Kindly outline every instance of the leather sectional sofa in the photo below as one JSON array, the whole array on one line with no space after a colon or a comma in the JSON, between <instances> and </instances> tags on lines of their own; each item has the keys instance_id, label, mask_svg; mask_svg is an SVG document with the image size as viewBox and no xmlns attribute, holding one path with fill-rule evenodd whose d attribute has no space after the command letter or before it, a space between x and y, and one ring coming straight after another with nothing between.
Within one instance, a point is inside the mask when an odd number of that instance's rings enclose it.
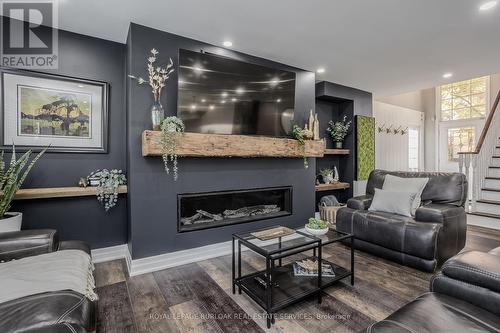
<instances>
[{"instance_id":1,"label":"leather sectional sofa","mask_svg":"<svg viewBox=\"0 0 500 333\"><path fill-rule=\"evenodd\" d=\"M76 332L81 333L94 331L96 327L97 301L92 302L80 293L69 290L63 290L32 295L8 301L0 304L0 332L33 333L43 333ZM16 232L0 233L0 262L4 262L61 250L80 250L90 254L90 249L84 242L74 241L59 242L57 232L53 230L27 230Z\"/></svg>"},{"instance_id":2,"label":"leather sectional sofa","mask_svg":"<svg viewBox=\"0 0 500 333\"><path fill-rule=\"evenodd\" d=\"M446 260L456 254L464 247L466 239L466 214L464 207L467 197L467 181L465 175L458 173L397 172L391 172L380 170L373 170L369 177L366 190L366 195L352 198L348 200L347 207L339 210L337 214L336 225L337 230L354 234L356 248L399 263L432 272ZM376 188L382 189L386 174L402 177L425 177L430 178L422 193L422 204L416 211L415 218L382 212L368 211Z\"/></svg>"},{"instance_id":3,"label":"leather sectional sofa","mask_svg":"<svg viewBox=\"0 0 500 333\"><path fill-rule=\"evenodd\" d=\"M439 332L500 332L500 247L487 253L475 251L465 252L454 257L444 264L441 271L432 278L430 284L430 292L423 295L398 310L387 318L368 327L365 332L369 333L408 332L430 333Z\"/></svg>"}]
</instances>

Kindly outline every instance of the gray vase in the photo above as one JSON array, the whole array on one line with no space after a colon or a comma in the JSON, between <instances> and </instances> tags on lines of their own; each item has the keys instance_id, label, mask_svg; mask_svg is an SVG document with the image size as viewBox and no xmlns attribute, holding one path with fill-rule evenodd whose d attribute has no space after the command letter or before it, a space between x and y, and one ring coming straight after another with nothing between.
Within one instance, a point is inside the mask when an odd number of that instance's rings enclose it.
<instances>
[{"instance_id":1,"label":"gray vase","mask_svg":"<svg viewBox=\"0 0 500 333\"><path fill-rule=\"evenodd\" d=\"M343 145L343 142L341 141L338 141L334 142L334 147L337 149L342 149Z\"/></svg>"},{"instance_id":2,"label":"gray vase","mask_svg":"<svg viewBox=\"0 0 500 333\"><path fill-rule=\"evenodd\" d=\"M151 113L152 129L155 131L159 131L160 129L161 122L164 118L164 110L160 102L156 101L152 104L151 109Z\"/></svg>"}]
</instances>

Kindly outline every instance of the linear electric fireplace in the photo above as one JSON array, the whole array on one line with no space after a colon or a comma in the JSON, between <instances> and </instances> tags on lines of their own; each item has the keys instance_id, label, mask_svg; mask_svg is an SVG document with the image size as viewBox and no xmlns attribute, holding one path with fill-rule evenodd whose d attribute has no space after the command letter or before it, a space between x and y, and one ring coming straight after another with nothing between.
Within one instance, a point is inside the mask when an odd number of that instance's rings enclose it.
<instances>
[{"instance_id":1,"label":"linear electric fireplace","mask_svg":"<svg viewBox=\"0 0 500 333\"><path fill-rule=\"evenodd\" d=\"M292 214L292 187L274 187L267 188L200 193L178 194L178 231L183 232L223 226L290 215Z\"/></svg>"}]
</instances>

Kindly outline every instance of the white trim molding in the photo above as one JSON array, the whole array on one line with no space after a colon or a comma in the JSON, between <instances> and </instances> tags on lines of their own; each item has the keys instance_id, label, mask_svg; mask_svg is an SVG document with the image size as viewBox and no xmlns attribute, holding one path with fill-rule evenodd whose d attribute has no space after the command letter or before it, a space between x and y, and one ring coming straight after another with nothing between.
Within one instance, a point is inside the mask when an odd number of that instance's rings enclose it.
<instances>
[{"instance_id":1,"label":"white trim molding","mask_svg":"<svg viewBox=\"0 0 500 333\"><path fill-rule=\"evenodd\" d=\"M94 263L98 263L110 261L120 259L126 258L127 254L129 255L129 252L127 244L122 244L115 246L109 247L96 249L92 249L91 252L92 260Z\"/></svg>"},{"instance_id":2,"label":"white trim molding","mask_svg":"<svg viewBox=\"0 0 500 333\"><path fill-rule=\"evenodd\" d=\"M177 251L139 259L132 259L129 249L127 244L91 250L92 259L94 263L100 263L120 259L125 259L129 276L134 276L173 267L231 254L232 252L231 245L231 241L220 243L185 250Z\"/></svg>"},{"instance_id":3,"label":"white trim molding","mask_svg":"<svg viewBox=\"0 0 500 333\"><path fill-rule=\"evenodd\" d=\"M130 276L134 276L160 270L209 259L221 256L232 254L231 241L227 242L219 243L214 244L190 249L172 252L155 256L132 260L128 258L127 262Z\"/></svg>"}]
</instances>

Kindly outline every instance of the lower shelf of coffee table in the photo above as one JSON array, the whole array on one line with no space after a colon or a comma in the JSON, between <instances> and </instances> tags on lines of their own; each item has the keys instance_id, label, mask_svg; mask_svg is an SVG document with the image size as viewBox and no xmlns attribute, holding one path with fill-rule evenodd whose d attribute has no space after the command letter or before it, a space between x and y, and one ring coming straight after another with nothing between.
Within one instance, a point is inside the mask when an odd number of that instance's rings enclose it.
<instances>
[{"instance_id":1,"label":"lower shelf of coffee table","mask_svg":"<svg viewBox=\"0 0 500 333\"><path fill-rule=\"evenodd\" d=\"M272 293L271 312L278 311L285 307L312 295L317 294L320 290L325 288L346 277L351 275L351 272L344 268L326 260L322 262L331 264L335 272L335 277L322 277L321 289L318 286L318 280L317 276L295 276L293 270L293 263L274 268L274 285L272 289ZM260 271L255 273L245 276L235 282L245 293L262 307L266 309L267 300L266 299L266 288L255 280L259 277L265 281L265 271Z\"/></svg>"}]
</instances>

